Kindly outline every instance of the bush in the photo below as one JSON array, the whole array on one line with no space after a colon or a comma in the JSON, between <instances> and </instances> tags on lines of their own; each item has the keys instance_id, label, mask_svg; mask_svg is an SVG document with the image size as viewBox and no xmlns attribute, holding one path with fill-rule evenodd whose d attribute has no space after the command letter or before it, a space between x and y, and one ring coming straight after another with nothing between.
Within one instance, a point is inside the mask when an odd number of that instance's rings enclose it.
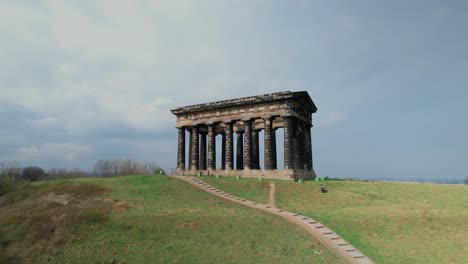
<instances>
[{"instance_id":1,"label":"bush","mask_svg":"<svg viewBox=\"0 0 468 264\"><path fill-rule=\"evenodd\" d=\"M166 174L164 170L163 169L158 167L158 168L155 169L153 174L158 175L164 175Z\"/></svg>"},{"instance_id":2,"label":"bush","mask_svg":"<svg viewBox=\"0 0 468 264\"><path fill-rule=\"evenodd\" d=\"M35 166L30 166L32 167L27 167L23 168L22 175L23 180L35 181L38 180L46 175L43 169L39 167Z\"/></svg>"},{"instance_id":3,"label":"bush","mask_svg":"<svg viewBox=\"0 0 468 264\"><path fill-rule=\"evenodd\" d=\"M20 179L22 171L22 169L18 162L0 162L0 178L5 178L9 179L14 182Z\"/></svg>"},{"instance_id":4,"label":"bush","mask_svg":"<svg viewBox=\"0 0 468 264\"><path fill-rule=\"evenodd\" d=\"M464 180L464 184L467 185L468 185L468 175L466 175Z\"/></svg>"},{"instance_id":5,"label":"bush","mask_svg":"<svg viewBox=\"0 0 468 264\"><path fill-rule=\"evenodd\" d=\"M78 169L69 170L61 168L52 168L47 171L48 179L63 179L80 178L84 178L90 176L85 172Z\"/></svg>"},{"instance_id":6,"label":"bush","mask_svg":"<svg viewBox=\"0 0 468 264\"><path fill-rule=\"evenodd\" d=\"M1 177L3 178L0 178L0 196L2 196L10 192L14 189L14 182L10 179L5 177Z\"/></svg>"}]
</instances>

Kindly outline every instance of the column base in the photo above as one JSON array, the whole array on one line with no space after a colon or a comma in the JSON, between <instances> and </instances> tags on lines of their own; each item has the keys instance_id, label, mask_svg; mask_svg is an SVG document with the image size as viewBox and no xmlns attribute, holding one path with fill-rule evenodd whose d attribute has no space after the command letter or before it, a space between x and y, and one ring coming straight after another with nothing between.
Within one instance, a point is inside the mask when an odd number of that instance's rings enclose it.
<instances>
[{"instance_id":1,"label":"column base","mask_svg":"<svg viewBox=\"0 0 468 264\"><path fill-rule=\"evenodd\" d=\"M173 173L176 175L198 175L201 171L202 175L208 175L212 176L219 175L225 177L234 177L239 176L247 178L256 178L261 177L267 179L292 180L304 179L305 180L312 180L316 178L316 173L312 170L306 170L302 169L294 170L287 169L279 170L257 170L253 169L245 170L203 170L193 171L195 170L187 171L183 171L177 170Z\"/></svg>"}]
</instances>

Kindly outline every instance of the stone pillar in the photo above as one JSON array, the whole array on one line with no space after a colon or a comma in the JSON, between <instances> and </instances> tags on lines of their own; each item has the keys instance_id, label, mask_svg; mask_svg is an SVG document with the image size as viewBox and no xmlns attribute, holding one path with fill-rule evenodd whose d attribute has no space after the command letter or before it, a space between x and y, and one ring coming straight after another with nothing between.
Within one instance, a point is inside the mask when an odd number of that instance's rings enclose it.
<instances>
[{"instance_id":1,"label":"stone pillar","mask_svg":"<svg viewBox=\"0 0 468 264\"><path fill-rule=\"evenodd\" d=\"M272 118L270 117L266 117L268 118L265 118L264 141L264 168L265 170L269 170L273 169L272 152L272 124Z\"/></svg>"},{"instance_id":2,"label":"stone pillar","mask_svg":"<svg viewBox=\"0 0 468 264\"><path fill-rule=\"evenodd\" d=\"M222 156L221 161L221 169L224 170L225 170L226 166L225 163L226 165L226 135L224 132L222 135L222 148L221 152Z\"/></svg>"},{"instance_id":3,"label":"stone pillar","mask_svg":"<svg viewBox=\"0 0 468 264\"><path fill-rule=\"evenodd\" d=\"M300 137L301 139L301 133L300 129L299 122L298 120L294 120L293 123L293 158L294 168L297 169L303 169L302 156L302 149L301 142Z\"/></svg>"},{"instance_id":4,"label":"stone pillar","mask_svg":"<svg viewBox=\"0 0 468 264\"><path fill-rule=\"evenodd\" d=\"M252 124L251 120L247 120L249 121L244 121L244 127L245 131L244 132L244 170L248 170L252 169Z\"/></svg>"},{"instance_id":5,"label":"stone pillar","mask_svg":"<svg viewBox=\"0 0 468 264\"><path fill-rule=\"evenodd\" d=\"M277 157L276 140L276 130L278 129L272 128L271 144L272 158L272 169L277 169Z\"/></svg>"},{"instance_id":6,"label":"stone pillar","mask_svg":"<svg viewBox=\"0 0 468 264\"><path fill-rule=\"evenodd\" d=\"M191 170L193 171L197 171L199 168L199 135L198 131L199 131L198 127L193 127L192 130L192 144L191 148L192 152L191 161Z\"/></svg>"},{"instance_id":7,"label":"stone pillar","mask_svg":"<svg viewBox=\"0 0 468 264\"><path fill-rule=\"evenodd\" d=\"M236 153L236 170L241 170L244 168L243 165L244 164L243 161L243 138L242 131L237 131L236 134L236 141L237 139L236 146L237 144Z\"/></svg>"},{"instance_id":8,"label":"stone pillar","mask_svg":"<svg viewBox=\"0 0 468 264\"><path fill-rule=\"evenodd\" d=\"M252 131L252 169L260 169L259 158L259 133L256 129L256 131Z\"/></svg>"},{"instance_id":9,"label":"stone pillar","mask_svg":"<svg viewBox=\"0 0 468 264\"><path fill-rule=\"evenodd\" d=\"M226 138L226 143L225 160L225 164L226 170L232 170L233 168L233 127L232 123L226 123L226 134L225 132Z\"/></svg>"},{"instance_id":10,"label":"stone pillar","mask_svg":"<svg viewBox=\"0 0 468 264\"><path fill-rule=\"evenodd\" d=\"M193 130L191 127L189 130L189 149L188 162L187 160L188 166L188 170L191 170L192 160L192 144L193 134Z\"/></svg>"},{"instance_id":11,"label":"stone pillar","mask_svg":"<svg viewBox=\"0 0 468 264\"><path fill-rule=\"evenodd\" d=\"M292 118L290 117L283 117L284 121L284 169L294 169L293 154L293 130L292 132L293 125Z\"/></svg>"},{"instance_id":12,"label":"stone pillar","mask_svg":"<svg viewBox=\"0 0 468 264\"><path fill-rule=\"evenodd\" d=\"M215 124L212 124L208 125L208 170L215 170L216 168L216 151L215 132Z\"/></svg>"},{"instance_id":13,"label":"stone pillar","mask_svg":"<svg viewBox=\"0 0 468 264\"><path fill-rule=\"evenodd\" d=\"M305 123L301 122L300 126L301 128L300 140L300 144L302 148L302 154L301 158L302 164L302 168L306 170L308 169L308 148L306 132L306 127Z\"/></svg>"},{"instance_id":14,"label":"stone pillar","mask_svg":"<svg viewBox=\"0 0 468 264\"><path fill-rule=\"evenodd\" d=\"M185 170L185 128L178 128L178 143L177 166L178 170L183 171Z\"/></svg>"},{"instance_id":15,"label":"stone pillar","mask_svg":"<svg viewBox=\"0 0 468 264\"><path fill-rule=\"evenodd\" d=\"M308 167L309 170L313 170L313 162L312 149L311 132L311 125L307 125L306 128L306 133L307 149Z\"/></svg>"},{"instance_id":16,"label":"stone pillar","mask_svg":"<svg viewBox=\"0 0 468 264\"><path fill-rule=\"evenodd\" d=\"M205 132L201 132L200 135L200 163L199 165L201 170L206 170L207 166L206 167L207 157L207 152L206 154L207 149L206 134Z\"/></svg>"}]
</instances>

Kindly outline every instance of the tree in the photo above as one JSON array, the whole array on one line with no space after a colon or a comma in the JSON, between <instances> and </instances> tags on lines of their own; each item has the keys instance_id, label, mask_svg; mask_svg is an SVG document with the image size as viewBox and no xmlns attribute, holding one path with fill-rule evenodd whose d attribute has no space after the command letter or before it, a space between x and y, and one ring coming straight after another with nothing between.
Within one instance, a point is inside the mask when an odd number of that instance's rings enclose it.
<instances>
[{"instance_id":1,"label":"tree","mask_svg":"<svg viewBox=\"0 0 468 264\"><path fill-rule=\"evenodd\" d=\"M466 175L464 179L464 184L467 185L468 185L468 175Z\"/></svg>"},{"instance_id":2,"label":"tree","mask_svg":"<svg viewBox=\"0 0 468 264\"><path fill-rule=\"evenodd\" d=\"M93 167L92 172L94 176L101 177L111 177L125 175L136 175L140 174L146 175L161 174L165 174L164 170L158 166L154 163L150 162L146 162L140 163L135 161L131 159L115 159L111 160L101 160L97 161Z\"/></svg>"},{"instance_id":3,"label":"tree","mask_svg":"<svg viewBox=\"0 0 468 264\"><path fill-rule=\"evenodd\" d=\"M146 162L144 163L140 163L139 166L139 173L142 174L146 175L161 174L165 174L163 170L156 164L152 162Z\"/></svg>"},{"instance_id":4,"label":"tree","mask_svg":"<svg viewBox=\"0 0 468 264\"><path fill-rule=\"evenodd\" d=\"M85 172L78 169L69 170L61 168L52 168L48 170L47 173L49 179L68 178L81 178L88 177L88 174Z\"/></svg>"},{"instance_id":5,"label":"tree","mask_svg":"<svg viewBox=\"0 0 468 264\"><path fill-rule=\"evenodd\" d=\"M22 169L18 162L3 162L1 163L0 164L0 178L8 179L9 180L14 181L12 182L17 181L20 177L22 173Z\"/></svg>"},{"instance_id":6,"label":"tree","mask_svg":"<svg viewBox=\"0 0 468 264\"><path fill-rule=\"evenodd\" d=\"M102 177L108 177L115 176L114 174L115 172L113 162L110 160L98 160L93 167L93 169L92 171L95 176Z\"/></svg>"},{"instance_id":7,"label":"tree","mask_svg":"<svg viewBox=\"0 0 468 264\"><path fill-rule=\"evenodd\" d=\"M22 174L22 178L25 180L34 181L41 179L40 178L45 176L46 174L43 169L37 166L29 166L31 167L27 167L23 168Z\"/></svg>"}]
</instances>

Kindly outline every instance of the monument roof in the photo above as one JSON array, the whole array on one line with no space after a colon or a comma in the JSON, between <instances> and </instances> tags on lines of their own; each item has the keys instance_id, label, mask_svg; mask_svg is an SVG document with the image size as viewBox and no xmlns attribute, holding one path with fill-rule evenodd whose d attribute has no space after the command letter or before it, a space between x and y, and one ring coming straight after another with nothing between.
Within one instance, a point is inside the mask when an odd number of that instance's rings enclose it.
<instances>
[{"instance_id":1,"label":"monument roof","mask_svg":"<svg viewBox=\"0 0 468 264\"><path fill-rule=\"evenodd\" d=\"M203 111L220 109L239 106L243 106L250 105L273 102L280 101L284 101L290 99L303 99L308 105L312 113L316 113L317 108L310 97L307 91L292 92L290 91L283 91L285 92L280 92L260 95L226 100L200 104L193 105L181 107L171 110L173 114L177 115L196 112Z\"/></svg>"}]
</instances>

